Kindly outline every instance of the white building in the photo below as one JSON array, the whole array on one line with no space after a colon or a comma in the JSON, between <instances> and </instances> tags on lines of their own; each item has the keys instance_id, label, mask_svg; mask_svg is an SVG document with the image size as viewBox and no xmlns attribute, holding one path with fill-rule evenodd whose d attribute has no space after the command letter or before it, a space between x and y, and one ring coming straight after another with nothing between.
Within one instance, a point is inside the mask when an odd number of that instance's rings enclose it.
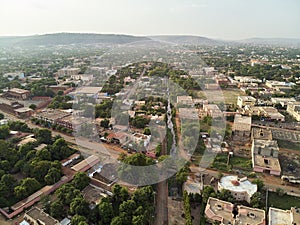
<instances>
[{"instance_id":1,"label":"white building","mask_svg":"<svg viewBox=\"0 0 300 225\"><path fill-rule=\"evenodd\" d=\"M220 191L224 189L229 190L235 199L239 201L247 201L249 204L251 198L253 194L257 192L257 186L256 184L252 184L246 177L241 179L240 179L236 176L223 176L219 182L218 185L218 190Z\"/></svg>"}]
</instances>

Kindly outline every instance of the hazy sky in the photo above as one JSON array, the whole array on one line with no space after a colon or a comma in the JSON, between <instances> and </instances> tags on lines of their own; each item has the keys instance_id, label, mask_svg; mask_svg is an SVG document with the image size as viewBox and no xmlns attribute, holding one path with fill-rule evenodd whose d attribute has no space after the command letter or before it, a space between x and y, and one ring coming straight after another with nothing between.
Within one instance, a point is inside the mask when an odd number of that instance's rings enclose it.
<instances>
[{"instance_id":1,"label":"hazy sky","mask_svg":"<svg viewBox=\"0 0 300 225\"><path fill-rule=\"evenodd\" d=\"M256 37L277 37L300 38L300 0L0 0L0 35L25 35L64 32L84 32L130 34L139 35L170 34L183 34L198 35L222 39L238 39Z\"/></svg>"}]
</instances>

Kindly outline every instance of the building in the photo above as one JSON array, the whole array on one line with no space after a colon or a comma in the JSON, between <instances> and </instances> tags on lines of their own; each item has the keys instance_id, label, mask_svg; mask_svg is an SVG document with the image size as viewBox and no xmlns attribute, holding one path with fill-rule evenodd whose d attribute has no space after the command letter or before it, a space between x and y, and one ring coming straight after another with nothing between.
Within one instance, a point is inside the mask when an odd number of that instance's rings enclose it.
<instances>
[{"instance_id":1,"label":"building","mask_svg":"<svg viewBox=\"0 0 300 225\"><path fill-rule=\"evenodd\" d=\"M234 120L233 128L232 130L235 136L245 137L249 137L251 132L251 130L252 118L247 116L243 116L238 114L236 114Z\"/></svg>"},{"instance_id":2,"label":"building","mask_svg":"<svg viewBox=\"0 0 300 225\"><path fill-rule=\"evenodd\" d=\"M267 140L271 140L273 139L272 132L270 129L254 128L252 128L251 137L252 140L255 139Z\"/></svg>"},{"instance_id":3,"label":"building","mask_svg":"<svg viewBox=\"0 0 300 225\"><path fill-rule=\"evenodd\" d=\"M94 76L93 74L73 74L75 75L71 75L70 78L74 80L81 80L85 82L88 82L93 80Z\"/></svg>"},{"instance_id":4,"label":"building","mask_svg":"<svg viewBox=\"0 0 300 225\"><path fill-rule=\"evenodd\" d=\"M191 96L177 96L177 104L184 105L193 105L193 101Z\"/></svg>"},{"instance_id":5,"label":"building","mask_svg":"<svg viewBox=\"0 0 300 225\"><path fill-rule=\"evenodd\" d=\"M210 197L208 200L205 210L205 214L209 221L213 222L216 221L220 222L221 225L234 224L233 212L234 206L232 203L224 201L214 198Z\"/></svg>"},{"instance_id":6,"label":"building","mask_svg":"<svg viewBox=\"0 0 300 225\"><path fill-rule=\"evenodd\" d=\"M285 107L289 104L287 103L295 102L297 101L293 98L271 98L271 102L276 105L277 104L279 104L283 107Z\"/></svg>"},{"instance_id":7,"label":"building","mask_svg":"<svg viewBox=\"0 0 300 225\"><path fill-rule=\"evenodd\" d=\"M252 156L252 161L253 169L255 172L268 173L272 175L280 176L281 172L281 168L278 157L279 153L279 148L276 140L268 140L254 139L252 142L252 146L251 150Z\"/></svg>"},{"instance_id":8,"label":"building","mask_svg":"<svg viewBox=\"0 0 300 225\"><path fill-rule=\"evenodd\" d=\"M236 207L238 208L238 215L236 216L235 223L233 224L254 225L266 225L266 218L265 211L260 209L247 207L245 206L240 205Z\"/></svg>"},{"instance_id":9,"label":"building","mask_svg":"<svg viewBox=\"0 0 300 225\"><path fill-rule=\"evenodd\" d=\"M100 162L100 160L96 155L92 155L90 156L84 160L80 162L72 167L70 168L77 172L84 172L88 170Z\"/></svg>"},{"instance_id":10,"label":"building","mask_svg":"<svg viewBox=\"0 0 300 225\"><path fill-rule=\"evenodd\" d=\"M295 102L291 103L288 103L287 108L287 112L292 116L299 122L300 120L300 102Z\"/></svg>"},{"instance_id":11,"label":"building","mask_svg":"<svg viewBox=\"0 0 300 225\"><path fill-rule=\"evenodd\" d=\"M56 125L58 122L60 120L71 115L70 113L61 110L53 109L46 109L40 112L35 114L33 117L39 120L46 122L49 128L51 125Z\"/></svg>"},{"instance_id":12,"label":"building","mask_svg":"<svg viewBox=\"0 0 300 225\"><path fill-rule=\"evenodd\" d=\"M223 201L215 198L209 197L205 210L205 214L209 221L213 223L214 222L218 222L222 225L239 225L237 224L246 225L266 225L266 219L264 210L257 209L239 205L235 208L233 204L229 202Z\"/></svg>"},{"instance_id":13,"label":"building","mask_svg":"<svg viewBox=\"0 0 300 225\"><path fill-rule=\"evenodd\" d=\"M80 68L65 68L58 70L58 72L57 73L59 77L61 77L75 75L79 74L80 70Z\"/></svg>"},{"instance_id":14,"label":"building","mask_svg":"<svg viewBox=\"0 0 300 225\"><path fill-rule=\"evenodd\" d=\"M24 100L28 99L30 95L30 91L22 89L17 88L13 88L11 89L6 92L6 96L12 98L18 99L20 100Z\"/></svg>"},{"instance_id":15,"label":"building","mask_svg":"<svg viewBox=\"0 0 300 225\"><path fill-rule=\"evenodd\" d=\"M218 83L212 83L210 84L205 84L205 89L208 90L218 90L220 87Z\"/></svg>"},{"instance_id":16,"label":"building","mask_svg":"<svg viewBox=\"0 0 300 225\"><path fill-rule=\"evenodd\" d=\"M179 111L179 115L180 119L198 120L199 119L198 112L193 108L179 108L178 111Z\"/></svg>"},{"instance_id":17,"label":"building","mask_svg":"<svg viewBox=\"0 0 300 225\"><path fill-rule=\"evenodd\" d=\"M300 224L300 209L296 208L292 208L289 210L284 210L271 207L269 209L268 221L269 219L269 225L296 225Z\"/></svg>"},{"instance_id":18,"label":"building","mask_svg":"<svg viewBox=\"0 0 300 225\"><path fill-rule=\"evenodd\" d=\"M223 113L218 106L219 105L213 104L203 104L203 109L204 111L207 115L212 117L213 118L222 118L224 116Z\"/></svg>"},{"instance_id":19,"label":"building","mask_svg":"<svg viewBox=\"0 0 300 225\"><path fill-rule=\"evenodd\" d=\"M76 160L80 158L80 154L76 153L73 154L67 158L61 161L62 166L64 166L64 167L70 164Z\"/></svg>"},{"instance_id":20,"label":"building","mask_svg":"<svg viewBox=\"0 0 300 225\"><path fill-rule=\"evenodd\" d=\"M89 97L98 98L100 91L101 93L102 87L85 86L82 86L77 88L76 87L75 91L69 93L70 96L75 98L76 97L84 96Z\"/></svg>"},{"instance_id":21,"label":"building","mask_svg":"<svg viewBox=\"0 0 300 225\"><path fill-rule=\"evenodd\" d=\"M32 225L60 225L59 221L58 221L42 210L36 207L33 207L33 208L26 212L24 216L24 220L28 222Z\"/></svg>"},{"instance_id":22,"label":"building","mask_svg":"<svg viewBox=\"0 0 300 225\"><path fill-rule=\"evenodd\" d=\"M244 108L246 106L254 106L256 103L256 98L255 98L251 96L238 96L237 102L237 106L240 108Z\"/></svg>"},{"instance_id":23,"label":"building","mask_svg":"<svg viewBox=\"0 0 300 225\"><path fill-rule=\"evenodd\" d=\"M256 184L252 184L246 177L241 179L240 179L236 176L223 176L218 183L218 189L219 191L224 190L229 190L234 198L238 201L246 201L250 204L250 200L253 194L257 192L257 186Z\"/></svg>"},{"instance_id":24,"label":"building","mask_svg":"<svg viewBox=\"0 0 300 225\"><path fill-rule=\"evenodd\" d=\"M265 107L254 107L250 109L250 114L253 115L257 115L273 121L285 121L285 116L280 113L279 112L276 108L267 106L263 106Z\"/></svg>"}]
</instances>

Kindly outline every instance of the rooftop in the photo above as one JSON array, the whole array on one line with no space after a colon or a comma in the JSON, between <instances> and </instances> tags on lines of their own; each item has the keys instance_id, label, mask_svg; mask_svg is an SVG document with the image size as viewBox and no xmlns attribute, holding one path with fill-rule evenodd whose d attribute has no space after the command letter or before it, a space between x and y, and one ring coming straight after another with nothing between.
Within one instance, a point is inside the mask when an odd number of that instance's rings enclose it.
<instances>
[{"instance_id":1,"label":"rooftop","mask_svg":"<svg viewBox=\"0 0 300 225\"><path fill-rule=\"evenodd\" d=\"M238 98L244 101L256 101L256 99L254 97L250 96L238 96Z\"/></svg>"},{"instance_id":2,"label":"rooftop","mask_svg":"<svg viewBox=\"0 0 300 225\"><path fill-rule=\"evenodd\" d=\"M52 217L51 216L40 209L36 207L35 207L26 212L26 213L24 217L26 217L26 214L32 218L37 221L41 221L43 224L50 225L58 225L59 223L59 221L58 221Z\"/></svg>"},{"instance_id":3,"label":"rooftop","mask_svg":"<svg viewBox=\"0 0 300 225\"><path fill-rule=\"evenodd\" d=\"M268 129L256 128L252 128L252 138L255 139L271 140L272 140L272 131Z\"/></svg>"},{"instance_id":4,"label":"rooftop","mask_svg":"<svg viewBox=\"0 0 300 225\"><path fill-rule=\"evenodd\" d=\"M214 220L223 221L223 224L234 224L233 214L232 213L234 205L231 203L214 198L210 197L208 200L205 211L205 213L210 219Z\"/></svg>"},{"instance_id":5,"label":"rooftop","mask_svg":"<svg viewBox=\"0 0 300 225\"><path fill-rule=\"evenodd\" d=\"M265 211L260 209L252 208L240 205L239 207L238 205L238 213L235 224L240 224L247 225L245 224L258 225L265 224L265 219L266 221L265 215Z\"/></svg>"},{"instance_id":6,"label":"rooftop","mask_svg":"<svg viewBox=\"0 0 300 225\"><path fill-rule=\"evenodd\" d=\"M13 88L8 91L11 92L12 92L20 94L26 94L30 92L27 90L17 88Z\"/></svg>"},{"instance_id":7,"label":"rooftop","mask_svg":"<svg viewBox=\"0 0 300 225\"><path fill-rule=\"evenodd\" d=\"M101 161L99 159L96 155L92 155L90 156L84 160L73 166L72 169L76 171L83 171L83 170L85 171L90 168L94 166Z\"/></svg>"},{"instance_id":8,"label":"rooftop","mask_svg":"<svg viewBox=\"0 0 300 225\"><path fill-rule=\"evenodd\" d=\"M257 193L257 186L256 184L252 184L247 178L240 179L236 176L223 176L220 181L219 184L224 189L236 192L244 192L246 191L251 197L256 191Z\"/></svg>"},{"instance_id":9,"label":"rooftop","mask_svg":"<svg viewBox=\"0 0 300 225\"><path fill-rule=\"evenodd\" d=\"M292 224L291 221L291 215L290 210L284 210L270 207L269 210L269 225L279 225Z\"/></svg>"}]
</instances>

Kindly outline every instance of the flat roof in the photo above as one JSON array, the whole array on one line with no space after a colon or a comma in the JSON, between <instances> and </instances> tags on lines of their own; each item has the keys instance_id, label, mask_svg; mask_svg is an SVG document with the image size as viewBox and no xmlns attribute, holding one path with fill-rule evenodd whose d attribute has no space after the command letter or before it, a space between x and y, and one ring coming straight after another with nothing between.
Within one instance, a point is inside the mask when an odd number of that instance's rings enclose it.
<instances>
[{"instance_id":1,"label":"flat roof","mask_svg":"<svg viewBox=\"0 0 300 225\"><path fill-rule=\"evenodd\" d=\"M36 207L35 207L26 212L27 215L36 220L37 220L41 221L47 225L58 225L59 223L59 221L58 221L42 210Z\"/></svg>"},{"instance_id":2,"label":"flat roof","mask_svg":"<svg viewBox=\"0 0 300 225\"><path fill-rule=\"evenodd\" d=\"M252 184L249 180L245 179L239 179L238 176L223 176L219 182L219 185L224 189L236 192L247 192L251 197L256 191L257 193L257 186L256 184Z\"/></svg>"},{"instance_id":3,"label":"flat roof","mask_svg":"<svg viewBox=\"0 0 300 225\"><path fill-rule=\"evenodd\" d=\"M265 217L265 211L260 209L247 207L245 206L240 205L239 207L238 205L238 214L236 220L236 224L245 224L258 225L265 224L264 222L266 218Z\"/></svg>"},{"instance_id":4,"label":"flat roof","mask_svg":"<svg viewBox=\"0 0 300 225\"><path fill-rule=\"evenodd\" d=\"M80 171L86 167L88 166L89 167L88 169L94 166L101 161L100 160L96 155L92 155L90 156L84 160L75 165L70 169L72 169L76 171Z\"/></svg>"},{"instance_id":5,"label":"flat roof","mask_svg":"<svg viewBox=\"0 0 300 225\"><path fill-rule=\"evenodd\" d=\"M281 168L280 163L278 158L268 157L260 155L258 155L254 154L253 159L254 165L257 166L264 168L271 169L269 170L281 171ZM266 161L267 159L268 163L266 165Z\"/></svg>"},{"instance_id":6,"label":"flat roof","mask_svg":"<svg viewBox=\"0 0 300 225\"><path fill-rule=\"evenodd\" d=\"M234 222L233 213L232 213L234 205L232 203L224 201L214 198L210 197L208 200L206 207L205 213L206 213L208 217L217 219L221 219L221 222L222 220L224 224L229 224L229 221L231 224L235 224L232 222Z\"/></svg>"},{"instance_id":7,"label":"flat roof","mask_svg":"<svg viewBox=\"0 0 300 225\"><path fill-rule=\"evenodd\" d=\"M292 224L290 210L284 210L276 208L269 207L269 225L279 225Z\"/></svg>"},{"instance_id":8,"label":"flat roof","mask_svg":"<svg viewBox=\"0 0 300 225\"><path fill-rule=\"evenodd\" d=\"M17 88L13 88L8 91L10 92L14 92L20 94L25 94L30 92L27 90Z\"/></svg>"},{"instance_id":9,"label":"flat roof","mask_svg":"<svg viewBox=\"0 0 300 225\"><path fill-rule=\"evenodd\" d=\"M238 96L238 98L242 99L244 101L256 101L256 98L255 98L251 96Z\"/></svg>"}]
</instances>

